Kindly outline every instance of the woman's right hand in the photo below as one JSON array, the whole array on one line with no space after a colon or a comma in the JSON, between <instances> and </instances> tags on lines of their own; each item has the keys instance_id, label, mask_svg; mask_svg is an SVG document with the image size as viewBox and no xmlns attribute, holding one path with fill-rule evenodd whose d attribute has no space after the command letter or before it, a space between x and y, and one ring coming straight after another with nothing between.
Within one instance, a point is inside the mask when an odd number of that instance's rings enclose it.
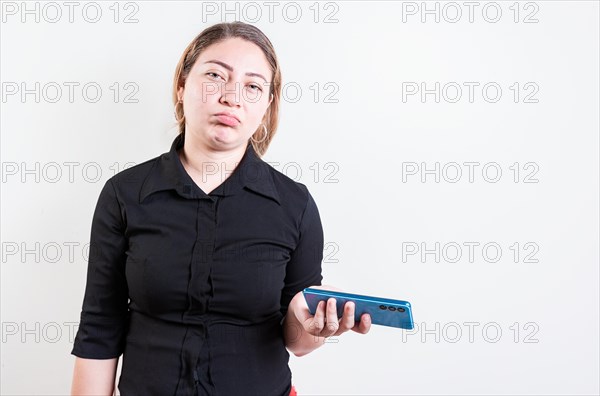
<instances>
[{"instance_id":1,"label":"woman's right hand","mask_svg":"<svg viewBox=\"0 0 600 396\"><path fill-rule=\"evenodd\" d=\"M355 304L349 301L345 304L342 317L338 318L335 298L330 298L326 301L320 301L314 315L311 315L302 292L299 292L292 300L289 307L302 325L305 331L314 336L319 337L325 337L338 336L350 330L362 334L366 334L370 331L371 321L370 315L366 313L362 315L359 322L355 322L354 317L355 311ZM311 286L311 288L336 291L344 291L334 286L328 285L322 285L320 286Z\"/></svg>"}]
</instances>

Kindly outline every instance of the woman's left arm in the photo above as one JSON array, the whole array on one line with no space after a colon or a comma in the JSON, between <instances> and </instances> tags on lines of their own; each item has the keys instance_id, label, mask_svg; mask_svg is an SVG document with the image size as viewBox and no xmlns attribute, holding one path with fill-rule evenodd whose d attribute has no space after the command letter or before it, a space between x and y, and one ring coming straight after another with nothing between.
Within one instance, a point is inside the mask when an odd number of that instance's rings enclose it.
<instances>
[{"instance_id":1,"label":"woman's left arm","mask_svg":"<svg viewBox=\"0 0 600 396\"><path fill-rule=\"evenodd\" d=\"M321 346L327 337L341 334L351 329L360 333L367 333L370 327L370 318L368 314L364 314L357 325L354 321L354 304L350 302L345 305L345 311L343 317L338 322L335 300L330 299L326 310L324 301L319 304L313 317L310 313L302 292L305 287L322 288L321 264L323 257L324 240L323 229L317 205L305 185L299 184L305 191L307 200L300 224L300 237L297 247L292 253L286 268L286 275L281 298L281 312L283 316L283 334L286 347L297 356L302 356ZM331 286L326 288L333 290L340 290Z\"/></svg>"},{"instance_id":2,"label":"woman's left arm","mask_svg":"<svg viewBox=\"0 0 600 396\"><path fill-rule=\"evenodd\" d=\"M328 337L341 335L349 330L362 334L368 333L371 325L371 319L369 314L362 314L360 322L354 322L354 302L347 302L344 306L344 312L342 317L338 319L335 298L330 298L326 305L324 301L319 302L314 316L310 314L302 292L298 292L290 303L287 313L283 322L283 333L286 347L297 357L303 356L322 346ZM310 286L314 288L342 291L332 286Z\"/></svg>"}]
</instances>

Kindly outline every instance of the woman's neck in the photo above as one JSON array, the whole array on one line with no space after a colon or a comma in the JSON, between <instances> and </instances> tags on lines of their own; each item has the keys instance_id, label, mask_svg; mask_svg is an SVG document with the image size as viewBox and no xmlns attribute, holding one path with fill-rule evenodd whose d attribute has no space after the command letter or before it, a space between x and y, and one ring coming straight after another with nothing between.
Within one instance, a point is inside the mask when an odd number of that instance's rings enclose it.
<instances>
[{"instance_id":1,"label":"woman's neck","mask_svg":"<svg viewBox=\"0 0 600 396\"><path fill-rule=\"evenodd\" d=\"M196 142L188 136L186 136L183 148L179 152L179 157L185 169L192 178L205 192L207 188L218 186L227 179L240 162L248 146L243 144L231 150L223 151L214 150L207 147L200 142Z\"/></svg>"}]
</instances>

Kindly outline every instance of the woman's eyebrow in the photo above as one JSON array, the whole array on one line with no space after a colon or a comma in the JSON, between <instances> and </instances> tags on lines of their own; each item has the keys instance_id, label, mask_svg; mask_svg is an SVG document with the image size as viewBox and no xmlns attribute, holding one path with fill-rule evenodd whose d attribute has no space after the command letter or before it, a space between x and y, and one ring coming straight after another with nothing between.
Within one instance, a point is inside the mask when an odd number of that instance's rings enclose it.
<instances>
[{"instance_id":1,"label":"woman's eyebrow","mask_svg":"<svg viewBox=\"0 0 600 396\"><path fill-rule=\"evenodd\" d=\"M214 63L220 65L226 69L230 71L233 71L233 67L221 61L217 60L210 60L203 63ZM245 75L253 77L259 77L266 81L267 82L266 78L262 75L258 73L250 72L246 72Z\"/></svg>"}]
</instances>

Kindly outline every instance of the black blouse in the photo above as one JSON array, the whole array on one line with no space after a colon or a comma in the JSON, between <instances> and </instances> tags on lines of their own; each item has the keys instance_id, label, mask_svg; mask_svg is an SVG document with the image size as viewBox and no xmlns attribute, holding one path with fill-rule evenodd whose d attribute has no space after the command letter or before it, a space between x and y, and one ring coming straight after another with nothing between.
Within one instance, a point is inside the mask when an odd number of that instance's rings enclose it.
<instances>
[{"instance_id":1,"label":"black blouse","mask_svg":"<svg viewBox=\"0 0 600 396\"><path fill-rule=\"evenodd\" d=\"M281 325L292 297L304 288L322 283L321 264L323 253L323 231L318 209L306 186L280 173L260 158L249 143L240 162L221 185L207 195L194 182L185 170L177 154L183 146L185 135L177 135L169 152L120 172L108 180L101 191L93 217L86 287L79 326L71 353L81 358L106 359L124 356L118 386L121 395L288 395L291 388L291 373Z\"/></svg>"}]
</instances>

